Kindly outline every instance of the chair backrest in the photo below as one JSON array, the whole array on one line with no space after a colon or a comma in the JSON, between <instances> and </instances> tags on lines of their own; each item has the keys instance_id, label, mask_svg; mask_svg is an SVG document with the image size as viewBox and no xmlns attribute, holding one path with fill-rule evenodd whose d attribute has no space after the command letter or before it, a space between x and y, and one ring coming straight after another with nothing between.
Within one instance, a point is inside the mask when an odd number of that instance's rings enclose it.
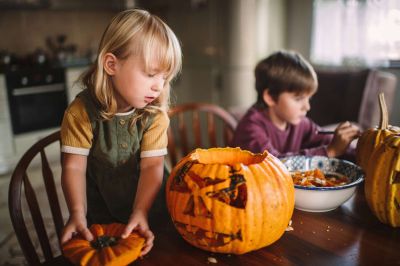
<instances>
[{"instance_id":1,"label":"chair backrest","mask_svg":"<svg viewBox=\"0 0 400 266\"><path fill-rule=\"evenodd\" d=\"M224 147L230 144L234 131L237 125L237 122L233 116L226 110L214 104L200 103L187 103L170 108L169 115L171 122L168 131L168 157L170 166L174 166L180 159L196 148Z\"/></svg>"},{"instance_id":2,"label":"chair backrest","mask_svg":"<svg viewBox=\"0 0 400 266\"><path fill-rule=\"evenodd\" d=\"M59 200L60 191L57 192L56 184L56 180L60 178L60 174L54 175L54 165L60 165L61 155L57 157L58 161L49 160L46 155L46 151L55 147L59 150L60 131L57 131L34 144L22 157L16 166L11 178L9 189L9 210L13 226L22 251L29 265L39 265L43 260L47 261L57 256L60 251L59 240L64 223ZM35 171L41 173L34 176L30 174L35 170ZM37 164L39 161L41 169L37 166L33 167L32 164Z\"/></svg>"},{"instance_id":3,"label":"chair backrest","mask_svg":"<svg viewBox=\"0 0 400 266\"><path fill-rule=\"evenodd\" d=\"M318 91L313 97L311 101L311 108L308 116L318 124L324 126L335 124L346 120L356 122L363 129L376 126L379 120L379 107L378 96L380 92L383 92L387 101L388 111L390 113L393 105L397 80L395 76L389 72L372 69L346 69L340 68L338 69L316 69L319 85Z\"/></svg>"},{"instance_id":4,"label":"chair backrest","mask_svg":"<svg viewBox=\"0 0 400 266\"><path fill-rule=\"evenodd\" d=\"M384 93L385 99L386 104L389 115L390 115L393 108L395 102L397 79L395 75L391 73L374 69L370 71L363 94L362 100L359 113L358 122L363 129L370 128L379 125L380 116L378 95L381 93Z\"/></svg>"}]
</instances>

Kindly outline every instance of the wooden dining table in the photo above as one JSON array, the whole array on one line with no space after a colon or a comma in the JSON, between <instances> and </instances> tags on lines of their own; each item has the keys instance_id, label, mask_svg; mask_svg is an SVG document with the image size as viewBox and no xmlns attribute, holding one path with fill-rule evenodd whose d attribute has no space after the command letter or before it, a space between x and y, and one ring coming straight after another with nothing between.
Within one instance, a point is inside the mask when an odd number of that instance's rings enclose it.
<instances>
[{"instance_id":1,"label":"wooden dining table","mask_svg":"<svg viewBox=\"0 0 400 266\"><path fill-rule=\"evenodd\" d=\"M393 228L380 222L371 212L366 202L362 186L360 186L354 196L340 207L332 211L316 213L294 210L291 226L294 230L287 230L280 239L271 245L242 255L224 254L217 254L199 249L189 244L180 236L167 215L160 217L153 222L152 229L156 236L153 249L145 256L135 261L132 265L231 265L348 265L372 265L376 266L393 265L400 265L400 228ZM66 259L61 256L45 265L70 265Z\"/></svg>"}]
</instances>

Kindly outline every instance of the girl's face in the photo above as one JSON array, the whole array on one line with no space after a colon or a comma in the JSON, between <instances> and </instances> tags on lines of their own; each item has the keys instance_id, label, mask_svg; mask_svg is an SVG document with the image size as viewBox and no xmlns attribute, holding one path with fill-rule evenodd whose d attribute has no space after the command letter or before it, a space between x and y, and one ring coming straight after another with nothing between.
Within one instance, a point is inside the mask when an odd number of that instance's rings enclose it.
<instances>
[{"instance_id":1,"label":"girl's face","mask_svg":"<svg viewBox=\"0 0 400 266\"><path fill-rule=\"evenodd\" d=\"M130 55L127 59L119 59L115 58L115 62L113 75L111 75L116 92L115 96L116 96L118 112L122 112L129 111L132 107L135 108L141 109L159 97L164 87L166 74L158 69L157 62L153 62L150 68L147 72L143 61L140 57Z\"/></svg>"},{"instance_id":2,"label":"girl's face","mask_svg":"<svg viewBox=\"0 0 400 266\"><path fill-rule=\"evenodd\" d=\"M305 93L299 94L291 92L282 92L276 101L271 98L267 92L269 98L267 101L269 108L267 109L271 120L276 126L282 130L286 129L288 123L295 125L299 124L301 120L305 117L307 113L310 109L310 105L309 103L310 99L313 94L307 94Z\"/></svg>"}]
</instances>

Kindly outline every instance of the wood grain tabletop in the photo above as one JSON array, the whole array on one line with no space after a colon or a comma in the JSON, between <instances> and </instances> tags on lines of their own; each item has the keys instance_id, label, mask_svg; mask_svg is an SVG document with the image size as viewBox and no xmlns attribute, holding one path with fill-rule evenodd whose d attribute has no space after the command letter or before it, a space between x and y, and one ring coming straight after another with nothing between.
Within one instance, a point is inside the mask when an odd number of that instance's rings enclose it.
<instances>
[{"instance_id":1,"label":"wood grain tabletop","mask_svg":"<svg viewBox=\"0 0 400 266\"><path fill-rule=\"evenodd\" d=\"M285 232L281 238L271 245L242 255L218 254L205 251L192 246L183 239L178 233L167 215L161 217L154 222L152 229L156 236L154 246L149 254L133 263L133 265L227 265L338 265L376 265L380 266L389 265L400 265L400 230L381 223L373 216L366 203L362 187L361 185L355 195L343 205L335 210L321 213L314 213L295 210L292 219L293 230ZM50 263L46 265L68 265L64 258L58 257L53 264Z\"/></svg>"}]
</instances>

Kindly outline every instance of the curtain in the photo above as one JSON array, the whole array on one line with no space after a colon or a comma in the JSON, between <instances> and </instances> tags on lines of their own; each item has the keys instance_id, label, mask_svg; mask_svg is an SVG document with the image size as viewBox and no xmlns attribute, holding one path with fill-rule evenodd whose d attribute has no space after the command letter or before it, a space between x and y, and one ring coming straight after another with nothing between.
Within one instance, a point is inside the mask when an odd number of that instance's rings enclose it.
<instances>
[{"instance_id":1,"label":"curtain","mask_svg":"<svg viewBox=\"0 0 400 266\"><path fill-rule=\"evenodd\" d=\"M387 66L391 62L400 62L400 0L314 0L313 15L313 23L311 47L311 60L314 64L325 65L370 66Z\"/></svg>"}]
</instances>

